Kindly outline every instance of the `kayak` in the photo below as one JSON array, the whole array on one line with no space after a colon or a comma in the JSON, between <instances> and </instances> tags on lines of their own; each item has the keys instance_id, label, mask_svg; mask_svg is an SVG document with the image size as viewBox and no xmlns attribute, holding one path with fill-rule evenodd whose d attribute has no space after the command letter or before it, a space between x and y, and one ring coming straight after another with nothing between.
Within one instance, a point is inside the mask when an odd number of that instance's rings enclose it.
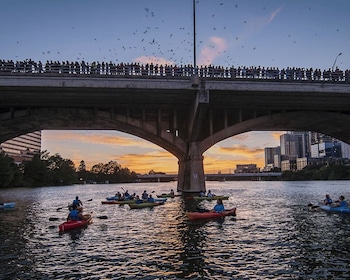
<instances>
[{"instance_id":1,"label":"kayak","mask_svg":"<svg viewBox=\"0 0 350 280\"><path fill-rule=\"evenodd\" d=\"M6 203L0 204L0 209L4 209L4 210L8 209L12 209L15 208L16 203L14 202L8 202L10 203Z\"/></svg>"},{"instance_id":2,"label":"kayak","mask_svg":"<svg viewBox=\"0 0 350 280\"><path fill-rule=\"evenodd\" d=\"M131 209L140 209L144 208L157 206L162 205L165 203L163 202L142 202L144 203L140 203L128 204Z\"/></svg>"},{"instance_id":3,"label":"kayak","mask_svg":"<svg viewBox=\"0 0 350 280\"><path fill-rule=\"evenodd\" d=\"M167 201L167 198L154 198L154 202L163 202L163 203Z\"/></svg>"},{"instance_id":4,"label":"kayak","mask_svg":"<svg viewBox=\"0 0 350 280\"><path fill-rule=\"evenodd\" d=\"M214 196L210 197L206 196L194 196L193 199L196 200L218 200L216 199L228 200L229 198L229 196Z\"/></svg>"},{"instance_id":5,"label":"kayak","mask_svg":"<svg viewBox=\"0 0 350 280\"><path fill-rule=\"evenodd\" d=\"M107 201L101 201L102 204L120 204L118 205L123 204L131 204L136 203L136 200L120 200L122 201L116 200L111 200Z\"/></svg>"},{"instance_id":6,"label":"kayak","mask_svg":"<svg viewBox=\"0 0 350 280\"><path fill-rule=\"evenodd\" d=\"M59 232L64 232L69 230L82 228L92 223L92 215L88 214L86 214L83 216L87 218L87 220L83 220L75 221L71 220L63 223L59 225Z\"/></svg>"},{"instance_id":7,"label":"kayak","mask_svg":"<svg viewBox=\"0 0 350 280\"><path fill-rule=\"evenodd\" d=\"M179 197L182 195L180 194L168 194L164 193L160 195L157 195L158 198L168 198L169 197L170 198Z\"/></svg>"},{"instance_id":8,"label":"kayak","mask_svg":"<svg viewBox=\"0 0 350 280\"><path fill-rule=\"evenodd\" d=\"M189 220L202 219L221 218L220 217L230 216L228 215L235 216L236 214L236 208L232 208L232 209L226 211L222 213L210 212L188 212L187 214L187 218L188 216Z\"/></svg>"},{"instance_id":9,"label":"kayak","mask_svg":"<svg viewBox=\"0 0 350 280\"><path fill-rule=\"evenodd\" d=\"M333 207L325 205L319 205L320 209L325 210L323 211L334 212L345 213L350 214L350 208L346 207Z\"/></svg>"}]
</instances>

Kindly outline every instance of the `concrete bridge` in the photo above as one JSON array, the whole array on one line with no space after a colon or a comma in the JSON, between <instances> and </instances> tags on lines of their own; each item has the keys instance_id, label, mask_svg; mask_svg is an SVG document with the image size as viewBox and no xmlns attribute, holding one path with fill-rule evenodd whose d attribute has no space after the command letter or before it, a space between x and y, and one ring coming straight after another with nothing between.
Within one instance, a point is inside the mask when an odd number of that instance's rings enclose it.
<instances>
[{"instance_id":1,"label":"concrete bridge","mask_svg":"<svg viewBox=\"0 0 350 280\"><path fill-rule=\"evenodd\" d=\"M314 131L321 132L339 139L350 144L350 84L345 80L334 82L324 80L252 79L224 79L219 77L177 76L168 77L146 76L78 75L63 73L12 73L0 73L0 143L14 137L38 130L52 129L59 130L90 129L117 130L140 137L160 146L178 158L178 191L189 192L197 192L205 189L205 177L203 165L203 153L215 144L231 136L250 131L270 131L283 130Z\"/></svg>"}]
</instances>

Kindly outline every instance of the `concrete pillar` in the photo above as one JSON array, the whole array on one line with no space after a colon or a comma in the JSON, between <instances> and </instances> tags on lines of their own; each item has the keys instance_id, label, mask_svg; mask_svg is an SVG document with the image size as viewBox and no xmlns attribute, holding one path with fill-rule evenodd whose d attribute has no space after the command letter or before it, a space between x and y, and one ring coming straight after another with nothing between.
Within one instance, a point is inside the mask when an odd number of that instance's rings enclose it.
<instances>
[{"instance_id":1,"label":"concrete pillar","mask_svg":"<svg viewBox=\"0 0 350 280\"><path fill-rule=\"evenodd\" d=\"M206 191L205 184L205 178L203 162L203 156L201 152L198 148L197 143L191 143L189 149L188 154L183 160L179 160L178 183L177 190L182 192L189 193L197 193L201 191Z\"/></svg>"}]
</instances>

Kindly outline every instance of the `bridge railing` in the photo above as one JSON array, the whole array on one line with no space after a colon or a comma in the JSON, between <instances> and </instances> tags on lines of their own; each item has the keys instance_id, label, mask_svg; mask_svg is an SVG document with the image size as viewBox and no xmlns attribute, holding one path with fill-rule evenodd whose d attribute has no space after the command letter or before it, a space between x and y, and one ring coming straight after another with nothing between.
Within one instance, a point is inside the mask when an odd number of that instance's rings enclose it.
<instances>
[{"instance_id":1,"label":"bridge railing","mask_svg":"<svg viewBox=\"0 0 350 280\"><path fill-rule=\"evenodd\" d=\"M350 83L350 69L344 71L337 68L334 70L324 70L309 68L302 68L290 67L281 69L273 67L225 67L212 65L196 67L196 69L191 65L172 65L128 63L118 63L94 62L90 63L82 61L81 62L47 61L44 65L41 61L37 62L30 59L24 61L0 60L0 75L31 74L48 74L71 75L93 75L123 77L150 77L154 78L171 77L189 77L196 73L201 78L244 79L301 81L340 82Z\"/></svg>"}]
</instances>

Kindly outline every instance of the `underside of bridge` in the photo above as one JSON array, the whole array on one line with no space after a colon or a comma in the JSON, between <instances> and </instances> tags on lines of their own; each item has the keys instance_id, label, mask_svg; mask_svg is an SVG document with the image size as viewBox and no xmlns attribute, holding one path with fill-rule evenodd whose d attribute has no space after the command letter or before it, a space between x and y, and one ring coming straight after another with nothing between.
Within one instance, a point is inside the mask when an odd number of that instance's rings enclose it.
<instances>
[{"instance_id":1,"label":"underside of bridge","mask_svg":"<svg viewBox=\"0 0 350 280\"><path fill-rule=\"evenodd\" d=\"M178 160L178 191L195 193L205 189L205 181L203 161L203 153L215 144L232 136L251 131L312 131L319 132L332 136L350 144L350 132L348 125L350 118L350 100L349 87L339 92L322 92L315 90L308 92L290 90L286 92L275 90L271 86L268 90L256 89L256 85L238 90L226 86L221 88L205 80L200 81L199 85L194 87L189 80L180 79L173 87L159 87L152 84L158 82L146 80L138 89L134 80L125 86L103 86L70 86L67 80L62 86L10 86L0 86L0 142L31 132L41 130L72 130L76 129L99 130L117 130L137 136L156 144L174 155Z\"/></svg>"}]
</instances>

